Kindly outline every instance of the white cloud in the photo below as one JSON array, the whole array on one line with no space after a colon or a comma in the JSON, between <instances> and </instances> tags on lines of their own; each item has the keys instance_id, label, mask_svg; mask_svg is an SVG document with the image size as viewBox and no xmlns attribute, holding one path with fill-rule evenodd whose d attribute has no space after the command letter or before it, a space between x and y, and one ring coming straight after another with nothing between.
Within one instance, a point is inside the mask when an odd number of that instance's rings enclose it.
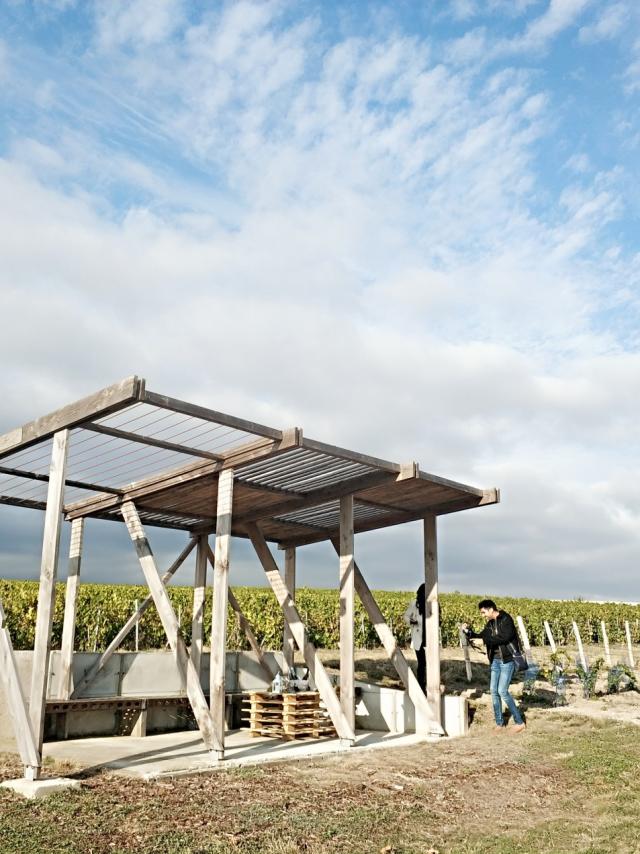
<instances>
[{"instance_id":1,"label":"white cloud","mask_svg":"<svg viewBox=\"0 0 640 854\"><path fill-rule=\"evenodd\" d=\"M581 174L589 172L592 169L590 160L587 154L583 153L576 153L570 156L564 165L564 167L569 170Z\"/></svg>"},{"instance_id":2,"label":"white cloud","mask_svg":"<svg viewBox=\"0 0 640 854\"><path fill-rule=\"evenodd\" d=\"M522 40L523 47L528 48L542 47L549 41L571 26L587 7L592 0L550 0L547 10L539 17L531 22L527 27Z\"/></svg>"},{"instance_id":3,"label":"white cloud","mask_svg":"<svg viewBox=\"0 0 640 854\"><path fill-rule=\"evenodd\" d=\"M627 6L623 3L614 3L613 5L606 7L595 21L591 24L581 27L579 31L579 40L585 44L591 44L611 39L620 34L629 18Z\"/></svg>"},{"instance_id":4,"label":"white cloud","mask_svg":"<svg viewBox=\"0 0 640 854\"><path fill-rule=\"evenodd\" d=\"M165 40L179 25L182 8L182 0L109 0L109 3L96 3L96 19L97 40L101 49L106 51L125 45L133 45L136 49L155 45Z\"/></svg>"}]
</instances>

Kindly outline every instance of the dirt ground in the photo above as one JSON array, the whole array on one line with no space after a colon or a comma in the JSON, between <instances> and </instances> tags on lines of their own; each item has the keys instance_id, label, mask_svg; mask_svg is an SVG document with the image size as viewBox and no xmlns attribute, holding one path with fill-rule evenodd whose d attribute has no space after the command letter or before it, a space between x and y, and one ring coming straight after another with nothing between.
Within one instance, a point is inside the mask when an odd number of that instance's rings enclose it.
<instances>
[{"instance_id":1,"label":"dirt ground","mask_svg":"<svg viewBox=\"0 0 640 854\"><path fill-rule=\"evenodd\" d=\"M552 687L542 681L537 697L526 705L527 731L515 736L509 727L495 734L487 690L488 668L485 656L473 653L473 682L467 683L460 650L444 650L442 673L447 692L468 692L474 714L469 737L402 748L336 754L316 760L220 771L195 777L148 782L120 778L111 773L68 767L50 768L51 772L77 775L83 788L33 805L0 790L0 849L3 854L116 854L133 851L139 854L280 854L338 852L357 854L567 854L638 854L640 850L640 739L635 724L640 723L640 693L630 692L584 701L579 685L570 685L568 707L556 710L551 705ZM382 653L360 650L357 662L358 677L393 685L395 677ZM0 779L21 773L15 756L0 756ZM336 653L322 653L329 670L338 664ZM521 682L513 687L517 697Z\"/></svg>"}]
</instances>

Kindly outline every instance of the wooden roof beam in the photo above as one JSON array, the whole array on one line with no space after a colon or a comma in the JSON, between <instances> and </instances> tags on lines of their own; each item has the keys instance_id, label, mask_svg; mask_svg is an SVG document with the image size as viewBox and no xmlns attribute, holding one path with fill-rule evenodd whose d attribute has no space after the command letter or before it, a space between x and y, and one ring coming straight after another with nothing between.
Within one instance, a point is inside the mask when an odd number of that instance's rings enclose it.
<instances>
[{"instance_id":1,"label":"wooden roof beam","mask_svg":"<svg viewBox=\"0 0 640 854\"><path fill-rule=\"evenodd\" d=\"M495 489L479 490L482 494L474 500L474 496L461 497L420 509L416 511L404 511L390 514L385 518L380 518L354 523L355 532L359 533L393 526L423 519L427 514L438 515L443 515L485 505L498 503L500 499L499 490ZM278 548L282 550L288 548L334 539L339 533L337 528L327 529L320 533L298 538L294 537L279 541Z\"/></svg>"},{"instance_id":2,"label":"wooden roof beam","mask_svg":"<svg viewBox=\"0 0 640 854\"><path fill-rule=\"evenodd\" d=\"M229 427L256 435L279 441L283 439L283 431L265 426L258 423L239 418L171 397L160 395L150 391L144 391L141 400L146 403L182 414Z\"/></svg>"},{"instance_id":3,"label":"wooden roof beam","mask_svg":"<svg viewBox=\"0 0 640 854\"><path fill-rule=\"evenodd\" d=\"M113 488L81 481L70 479L65 479L65 486L73 488L77 488L89 491L106 493L118 495L122 493L120 490ZM32 480L43 482L48 482L50 478L48 474L43 474L25 471L8 467L0 466L0 474Z\"/></svg>"},{"instance_id":4,"label":"wooden roof beam","mask_svg":"<svg viewBox=\"0 0 640 854\"><path fill-rule=\"evenodd\" d=\"M145 380L132 376L91 395L13 430L0 437L0 458L27 448L50 437L55 433L63 429L70 429L86 421L106 416L140 401L144 391Z\"/></svg>"},{"instance_id":5,"label":"wooden roof beam","mask_svg":"<svg viewBox=\"0 0 640 854\"><path fill-rule=\"evenodd\" d=\"M288 513L312 507L319 504L380 485L380 484L399 479L392 473L387 471L379 472L372 473L308 492L283 499L280 503L239 515L234 519L239 523L245 523L257 521L267 518L273 518ZM245 484L249 486L255 486L252 484Z\"/></svg>"},{"instance_id":6,"label":"wooden roof beam","mask_svg":"<svg viewBox=\"0 0 640 854\"><path fill-rule=\"evenodd\" d=\"M157 439L149 436L119 429L100 424L88 423L78 425L81 429L106 435L111 437L159 448L189 456L194 456L202 459L219 460L224 459L223 455L164 440Z\"/></svg>"},{"instance_id":7,"label":"wooden roof beam","mask_svg":"<svg viewBox=\"0 0 640 854\"><path fill-rule=\"evenodd\" d=\"M66 518L70 519L102 512L120 504L126 495L126 500L138 500L150 495L156 495L172 488L230 468L236 469L240 465L252 462L263 457L273 456L299 446L303 434L298 427L283 431L279 440L261 439L246 443L231 450L220 461L207 461L195 463L123 486L120 496L97 496L65 507Z\"/></svg>"}]
</instances>

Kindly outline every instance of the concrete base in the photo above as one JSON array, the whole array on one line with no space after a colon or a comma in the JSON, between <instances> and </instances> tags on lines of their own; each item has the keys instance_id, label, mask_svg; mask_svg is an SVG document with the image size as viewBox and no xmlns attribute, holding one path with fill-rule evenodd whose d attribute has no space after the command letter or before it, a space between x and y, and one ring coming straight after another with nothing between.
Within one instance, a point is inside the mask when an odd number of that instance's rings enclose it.
<instances>
[{"instance_id":1,"label":"concrete base","mask_svg":"<svg viewBox=\"0 0 640 854\"><path fill-rule=\"evenodd\" d=\"M28 799L42 799L66 789L80 789L81 785L79 781L67 778L56 778L36 780L32 781L21 778L20 779L8 780L1 783L0 787L9 789L19 794Z\"/></svg>"},{"instance_id":2,"label":"concrete base","mask_svg":"<svg viewBox=\"0 0 640 854\"><path fill-rule=\"evenodd\" d=\"M344 751L415 746L429 740L414 734L391 734L387 732L357 731L354 745L350 748L341 747L339 739L334 738L287 741L263 737L257 738L251 737L247 728L226 733L224 760L218 761L206 749L198 732L169 733L142 738L122 737L96 738L49 743L44 745L44 755L55 760L71 762L88 770L109 769L120 775L148 780L166 777L173 777L197 773L210 773L220 769L278 761L311 759Z\"/></svg>"}]
</instances>

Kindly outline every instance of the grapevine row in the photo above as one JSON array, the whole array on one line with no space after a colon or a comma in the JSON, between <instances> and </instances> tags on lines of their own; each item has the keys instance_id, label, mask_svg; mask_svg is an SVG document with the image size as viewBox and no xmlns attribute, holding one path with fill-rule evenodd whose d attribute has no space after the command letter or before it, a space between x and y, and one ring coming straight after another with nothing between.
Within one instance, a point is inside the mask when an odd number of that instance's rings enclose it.
<instances>
[{"instance_id":1,"label":"grapevine row","mask_svg":"<svg viewBox=\"0 0 640 854\"><path fill-rule=\"evenodd\" d=\"M498 606L524 619L533 646L545 644L543 622L548 619L558 645L573 644L571 621L577 621L584 643L601 642L600 621L605 620L610 643L624 643L624 620L629 621L633 642L640 643L640 605L500 597ZM141 602L149 593L144 587L87 584L79 587L75 649L80 652L104 649L133 612L135 601ZM320 648L336 649L339 641L338 594L336 590L302 588L297 591L296 602L312 642ZM15 649L33 649L38 593L38 583L0 580L0 595L7 617L7 624ZM258 641L265 649L281 648L283 627L282 613L269 589L251 587L234 588L234 593L245 615L253 626ZM442 646L458 645L458 624L465 621L480 626L477 609L478 595L446 593L440 595ZM374 595L399 644L407 647L410 635L401 617L413 594L405 592L378 591ZM163 648L167 642L154 607L143 615L139 628L139 649ZM192 610L192 590L184 587L169 588L169 595L180 620L184 636L189 642ZM356 602L355 641L357 648L374 648L379 645L375 631L360 603ZM58 584L56 590L52 648L60 648L64 608L64 584ZM246 649L248 645L235 617L230 608L228 622L228 649ZM205 645L209 639L211 624L211 590L207 589L205 616ZM133 632L122 648L133 649Z\"/></svg>"}]
</instances>

